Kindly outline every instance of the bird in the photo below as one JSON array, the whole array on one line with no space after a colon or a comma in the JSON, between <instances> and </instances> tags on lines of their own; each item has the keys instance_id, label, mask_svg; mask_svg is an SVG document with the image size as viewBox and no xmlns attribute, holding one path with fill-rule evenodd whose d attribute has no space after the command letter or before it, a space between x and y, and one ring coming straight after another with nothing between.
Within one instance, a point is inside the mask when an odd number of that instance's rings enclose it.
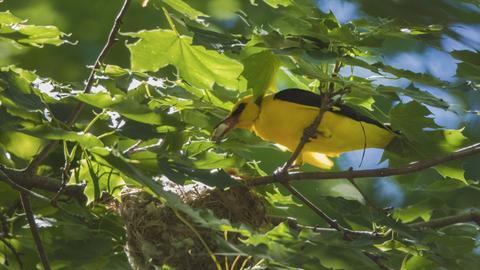
<instances>
[{"instance_id":1,"label":"bird","mask_svg":"<svg viewBox=\"0 0 480 270\"><path fill-rule=\"evenodd\" d=\"M319 113L323 99L321 95L305 90L290 88L256 98L252 96L247 96L236 103L229 115L214 128L212 140L218 143L224 138L229 131L236 128L247 129L266 141L273 142L281 148L294 152L301 139L305 128L310 126ZM295 162L296 167L306 163L322 169L331 169L334 164L330 157L337 157L341 154L350 151L368 148L385 148L397 134L387 124L383 124L358 112L347 105L339 104L333 106L324 113L316 134L305 145Z\"/></svg>"}]
</instances>

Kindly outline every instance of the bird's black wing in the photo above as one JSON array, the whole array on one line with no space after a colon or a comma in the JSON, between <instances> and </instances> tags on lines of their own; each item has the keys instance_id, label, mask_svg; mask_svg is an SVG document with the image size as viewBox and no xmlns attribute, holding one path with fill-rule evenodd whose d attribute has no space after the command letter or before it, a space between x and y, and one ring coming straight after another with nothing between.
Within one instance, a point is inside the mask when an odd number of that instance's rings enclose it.
<instances>
[{"instance_id":1,"label":"bird's black wing","mask_svg":"<svg viewBox=\"0 0 480 270\"><path fill-rule=\"evenodd\" d=\"M322 101L322 97L319 95L309 91L294 88L290 88L278 92L274 95L274 99L277 99L294 103L315 107L321 107ZM373 119L359 113L352 108L345 105L335 105L339 110L329 110L331 111L358 121L361 121L367 123L372 124L385 129L389 129L385 125Z\"/></svg>"}]
</instances>

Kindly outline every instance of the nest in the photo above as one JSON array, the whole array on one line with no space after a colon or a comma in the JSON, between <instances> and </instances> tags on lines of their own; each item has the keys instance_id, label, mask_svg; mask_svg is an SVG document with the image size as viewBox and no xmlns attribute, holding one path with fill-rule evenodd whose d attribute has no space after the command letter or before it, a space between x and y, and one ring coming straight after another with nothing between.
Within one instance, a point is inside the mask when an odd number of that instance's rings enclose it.
<instances>
[{"instance_id":1,"label":"nest","mask_svg":"<svg viewBox=\"0 0 480 270\"><path fill-rule=\"evenodd\" d=\"M122 202L119 209L125 224L127 235L126 251L131 265L135 269L141 270L160 269L165 266L180 270L187 269L199 269L204 270L217 269L203 244L196 233L200 235L202 239L214 254L218 248L218 236L224 237L223 233L196 226L195 231L179 219L174 212L148 193L134 189L127 189L122 192ZM176 185L174 191L180 195L184 202L197 209L210 209L219 218L225 218L234 223L243 223L258 231L270 227L266 214L265 200L257 194L243 186L230 188L227 191L191 188L187 192L184 187ZM228 234L228 242L238 243L238 235ZM185 215L181 217L188 219Z\"/></svg>"}]
</instances>

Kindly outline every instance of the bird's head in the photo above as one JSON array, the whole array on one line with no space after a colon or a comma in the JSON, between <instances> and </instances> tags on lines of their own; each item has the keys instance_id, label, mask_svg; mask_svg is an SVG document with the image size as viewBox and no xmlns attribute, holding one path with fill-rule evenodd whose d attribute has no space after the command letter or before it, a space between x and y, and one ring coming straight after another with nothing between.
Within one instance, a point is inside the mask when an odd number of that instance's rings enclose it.
<instances>
[{"instance_id":1,"label":"bird's head","mask_svg":"<svg viewBox=\"0 0 480 270\"><path fill-rule=\"evenodd\" d=\"M239 101L233 108L230 114L221 122L216 126L212 136L212 140L218 143L231 129L238 128L248 129L251 130L256 119L260 111L259 105L255 101L252 96L247 96Z\"/></svg>"}]
</instances>

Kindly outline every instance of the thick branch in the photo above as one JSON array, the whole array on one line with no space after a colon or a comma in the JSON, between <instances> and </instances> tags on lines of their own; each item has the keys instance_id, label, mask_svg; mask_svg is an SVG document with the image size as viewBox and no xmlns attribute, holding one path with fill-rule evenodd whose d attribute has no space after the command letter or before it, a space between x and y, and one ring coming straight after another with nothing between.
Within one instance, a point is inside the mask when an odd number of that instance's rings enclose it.
<instances>
[{"instance_id":1,"label":"thick branch","mask_svg":"<svg viewBox=\"0 0 480 270\"><path fill-rule=\"evenodd\" d=\"M62 184L62 182L54 178L44 176L30 175L24 172L0 167L0 172L3 172L9 178L0 177L0 181L6 182L10 185L9 180L13 182L13 183L26 189L31 189L33 188L51 192L58 192ZM79 202L83 202L87 199L84 194L84 186L80 185L69 185L64 188L62 194L67 195L65 196L76 198Z\"/></svg>"},{"instance_id":2,"label":"thick branch","mask_svg":"<svg viewBox=\"0 0 480 270\"><path fill-rule=\"evenodd\" d=\"M480 226L480 212L478 211L472 211L468 213L451 216L449 216L431 220L426 222L420 222L409 225L412 228L420 229L429 228L436 229L434 228L439 228L454 224L468 222L474 222L478 225Z\"/></svg>"},{"instance_id":3,"label":"thick branch","mask_svg":"<svg viewBox=\"0 0 480 270\"><path fill-rule=\"evenodd\" d=\"M0 181L6 182L8 184L13 188L21 193L28 194L33 196L41 200L45 201L49 201L50 200L46 197L40 194L34 192L20 185L14 181L7 175L1 170L0 171Z\"/></svg>"},{"instance_id":4,"label":"thick branch","mask_svg":"<svg viewBox=\"0 0 480 270\"><path fill-rule=\"evenodd\" d=\"M115 19L112 27L106 42L100 53L91 68L91 70L85 86L83 90L84 93L89 93L93 85L96 69L98 69L101 63L106 57L117 39L117 36L121 26L123 18L126 14L129 6L132 0L125 0L120 10ZM52 141L45 146L42 150L32 161L26 170L29 174L33 174L38 166L41 164L56 147L58 145L58 141ZM79 116L85 105L83 102L79 102L76 107L69 117L66 123L67 126L70 127L75 123Z\"/></svg>"},{"instance_id":5,"label":"thick branch","mask_svg":"<svg viewBox=\"0 0 480 270\"><path fill-rule=\"evenodd\" d=\"M383 177L413 173L427 169L440 164L480 154L480 143L478 143L449 154L444 156L436 157L426 160L413 162L409 164L395 168L370 169L366 170L349 170L337 172L312 172L292 173L282 176L282 180L287 181L310 180L344 179L353 179L373 177ZM280 182L278 176L272 175L274 176L267 176L255 178L248 182L249 185L256 186Z\"/></svg>"}]
</instances>

